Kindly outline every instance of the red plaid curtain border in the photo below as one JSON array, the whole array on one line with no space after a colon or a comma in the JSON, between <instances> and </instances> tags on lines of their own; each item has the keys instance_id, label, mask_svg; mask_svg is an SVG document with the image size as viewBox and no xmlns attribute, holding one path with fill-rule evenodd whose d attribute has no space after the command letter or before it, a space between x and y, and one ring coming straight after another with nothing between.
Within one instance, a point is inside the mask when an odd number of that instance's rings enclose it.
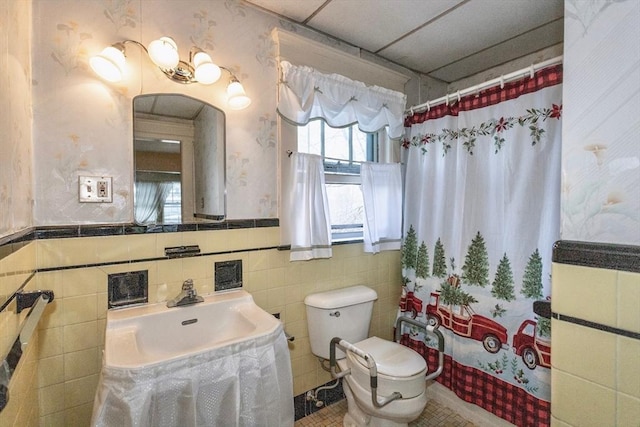
<instances>
[{"instance_id":1,"label":"red plaid curtain border","mask_svg":"<svg viewBox=\"0 0 640 427\"><path fill-rule=\"evenodd\" d=\"M448 115L457 116L460 111L469 111L497 104L509 100L517 98L522 95L535 92L540 89L553 86L562 83L563 73L562 63L557 65L545 68L536 72L533 78L527 77L504 84L504 88L497 86L485 89L477 94L468 95L461 98L460 102L455 102L449 105L443 104L432 107L430 110L414 114L405 118L405 127L409 127L413 124L418 124L428 120L440 118Z\"/></svg>"},{"instance_id":2,"label":"red plaid curtain border","mask_svg":"<svg viewBox=\"0 0 640 427\"><path fill-rule=\"evenodd\" d=\"M521 427L545 427L550 425L551 406L549 402L537 398L529 394L523 389L506 382L481 370L458 363L449 356L445 355L443 372L436 380L454 392L458 397L467 402L475 404L505 420ZM430 371L434 371L438 364L438 351L428 347L422 342L410 339L408 334L403 334L400 343L416 351L425 358Z\"/></svg>"}]
</instances>

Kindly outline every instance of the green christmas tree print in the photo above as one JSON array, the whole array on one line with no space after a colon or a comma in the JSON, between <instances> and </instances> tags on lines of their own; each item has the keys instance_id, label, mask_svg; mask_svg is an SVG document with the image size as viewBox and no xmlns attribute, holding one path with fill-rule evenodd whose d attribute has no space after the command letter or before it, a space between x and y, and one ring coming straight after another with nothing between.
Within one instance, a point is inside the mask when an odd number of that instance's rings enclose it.
<instances>
[{"instance_id":1,"label":"green christmas tree print","mask_svg":"<svg viewBox=\"0 0 640 427\"><path fill-rule=\"evenodd\" d=\"M542 260L537 248L530 257L528 262L525 268L521 293L527 298L539 299L543 297L542 292L543 287L542 280L542 267L543 269Z\"/></svg>"},{"instance_id":2,"label":"green christmas tree print","mask_svg":"<svg viewBox=\"0 0 640 427\"><path fill-rule=\"evenodd\" d=\"M404 244L402 248L402 264L403 268L412 269L416 269L417 255L417 239L415 231L412 224L406 234Z\"/></svg>"},{"instance_id":3,"label":"green christmas tree print","mask_svg":"<svg viewBox=\"0 0 640 427\"><path fill-rule=\"evenodd\" d=\"M462 278L467 284L485 287L489 282L489 269L488 254L486 248L485 242L479 231L472 241L465 258L465 262L462 268L463 273Z\"/></svg>"},{"instance_id":4,"label":"green christmas tree print","mask_svg":"<svg viewBox=\"0 0 640 427\"><path fill-rule=\"evenodd\" d=\"M552 338L551 337L551 319L543 318L538 318L537 321L537 332L538 336L548 339Z\"/></svg>"},{"instance_id":5,"label":"green christmas tree print","mask_svg":"<svg viewBox=\"0 0 640 427\"><path fill-rule=\"evenodd\" d=\"M425 278L429 277L429 259L428 250L426 245L423 241L418 249L417 257L416 270L416 277L421 278Z\"/></svg>"},{"instance_id":6,"label":"green christmas tree print","mask_svg":"<svg viewBox=\"0 0 640 427\"><path fill-rule=\"evenodd\" d=\"M433 276L440 277L440 278L445 277L447 272L445 252L443 244L441 242L440 238L437 239L434 250L434 256L432 272Z\"/></svg>"},{"instance_id":7,"label":"green christmas tree print","mask_svg":"<svg viewBox=\"0 0 640 427\"><path fill-rule=\"evenodd\" d=\"M478 302L473 295L463 291L460 287L454 286L449 283L445 281L441 284L440 293L441 302L443 305L447 305L451 306L455 305L460 307L460 314L462 315L463 311L463 307L469 306L473 303L477 303Z\"/></svg>"},{"instance_id":8,"label":"green christmas tree print","mask_svg":"<svg viewBox=\"0 0 640 427\"><path fill-rule=\"evenodd\" d=\"M499 263L494 282L493 283L491 293L494 297L507 301L515 300L514 287L513 275L509 260L505 252L503 257Z\"/></svg>"}]
</instances>

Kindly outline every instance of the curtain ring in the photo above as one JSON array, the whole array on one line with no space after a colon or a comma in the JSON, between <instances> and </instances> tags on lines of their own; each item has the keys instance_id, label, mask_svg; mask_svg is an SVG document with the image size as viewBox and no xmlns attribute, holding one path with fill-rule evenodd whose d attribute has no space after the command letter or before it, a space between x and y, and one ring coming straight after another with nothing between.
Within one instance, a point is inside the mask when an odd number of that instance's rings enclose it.
<instances>
[{"instance_id":1,"label":"curtain ring","mask_svg":"<svg viewBox=\"0 0 640 427\"><path fill-rule=\"evenodd\" d=\"M449 94L445 95L445 105L448 106L449 106Z\"/></svg>"},{"instance_id":2,"label":"curtain ring","mask_svg":"<svg viewBox=\"0 0 640 427\"><path fill-rule=\"evenodd\" d=\"M534 66L535 65L531 64L530 69L530 78L533 79L534 77L535 71Z\"/></svg>"},{"instance_id":3,"label":"curtain ring","mask_svg":"<svg viewBox=\"0 0 640 427\"><path fill-rule=\"evenodd\" d=\"M430 101L428 101L426 102L427 112L431 111L430 110Z\"/></svg>"},{"instance_id":4,"label":"curtain ring","mask_svg":"<svg viewBox=\"0 0 640 427\"><path fill-rule=\"evenodd\" d=\"M504 89L504 75L501 75L500 78L500 88L503 89Z\"/></svg>"},{"instance_id":5,"label":"curtain ring","mask_svg":"<svg viewBox=\"0 0 640 427\"><path fill-rule=\"evenodd\" d=\"M410 108L410 113L412 117L414 115L414 111L413 106Z\"/></svg>"},{"instance_id":6,"label":"curtain ring","mask_svg":"<svg viewBox=\"0 0 640 427\"><path fill-rule=\"evenodd\" d=\"M460 90L458 90L457 93L457 100L459 104L461 100Z\"/></svg>"}]
</instances>

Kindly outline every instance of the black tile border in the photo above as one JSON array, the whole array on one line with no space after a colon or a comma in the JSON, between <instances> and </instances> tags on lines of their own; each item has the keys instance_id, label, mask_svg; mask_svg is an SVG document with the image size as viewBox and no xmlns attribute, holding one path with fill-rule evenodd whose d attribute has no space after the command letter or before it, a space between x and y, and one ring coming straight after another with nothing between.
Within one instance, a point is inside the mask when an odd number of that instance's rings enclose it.
<instances>
[{"instance_id":1,"label":"black tile border","mask_svg":"<svg viewBox=\"0 0 640 427\"><path fill-rule=\"evenodd\" d=\"M640 273L640 246L586 242L561 240L554 243L552 261L556 263L575 265L588 267L608 269Z\"/></svg>"},{"instance_id":2,"label":"black tile border","mask_svg":"<svg viewBox=\"0 0 640 427\"><path fill-rule=\"evenodd\" d=\"M552 260L554 263L629 272L640 273L640 246L573 241L561 240L554 243ZM622 329L555 312L552 312L552 317L557 320L563 321L617 335L640 340L640 333Z\"/></svg>"},{"instance_id":3,"label":"black tile border","mask_svg":"<svg viewBox=\"0 0 640 427\"><path fill-rule=\"evenodd\" d=\"M585 327L602 331L638 340L640 340L640 333L609 326L594 322L582 319L553 312L552 315L553 318L560 321L564 321Z\"/></svg>"},{"instance_id":4,"label":"black tile border","mask_svg":"<svg viewBox=\"0 0 640 427\"><path fill-rule=\"evenodd\" d=\"M111 224L99 224L32 227L0 238L0 259L11 254L32 241L37 240L65 238L133 235L159 233L226 230L236 229L251 228L279 227L279 218L260 218L258 219L249 219L229 220L218 222L205 222L163 225Z\"/></svg>"}]
</instances>

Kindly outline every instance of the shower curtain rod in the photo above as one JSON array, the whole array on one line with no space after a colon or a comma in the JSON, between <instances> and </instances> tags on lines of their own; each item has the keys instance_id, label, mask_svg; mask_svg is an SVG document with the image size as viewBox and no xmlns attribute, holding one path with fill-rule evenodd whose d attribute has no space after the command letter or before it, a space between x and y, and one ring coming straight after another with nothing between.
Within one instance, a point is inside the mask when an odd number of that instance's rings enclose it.
<instances>
[{"instance_id":1,"label":"shower curtain rod","mask_svg":"<svg viewBox=\"0 0 640 427\"><path fill-rule=\"evenodd\" d=\"M455 100L459 101L464 96L475 93L488 88L499 85L503 88L505 83L516 80L528 74L532 79L535 71L557 64L562 63L563 55L553 58L508 74L502 75L498 78L492 79L480 84L469 87L430 101L409 108L404 112L412 114L444 103L448 103Z\"/></svg>"}]
</instances>

